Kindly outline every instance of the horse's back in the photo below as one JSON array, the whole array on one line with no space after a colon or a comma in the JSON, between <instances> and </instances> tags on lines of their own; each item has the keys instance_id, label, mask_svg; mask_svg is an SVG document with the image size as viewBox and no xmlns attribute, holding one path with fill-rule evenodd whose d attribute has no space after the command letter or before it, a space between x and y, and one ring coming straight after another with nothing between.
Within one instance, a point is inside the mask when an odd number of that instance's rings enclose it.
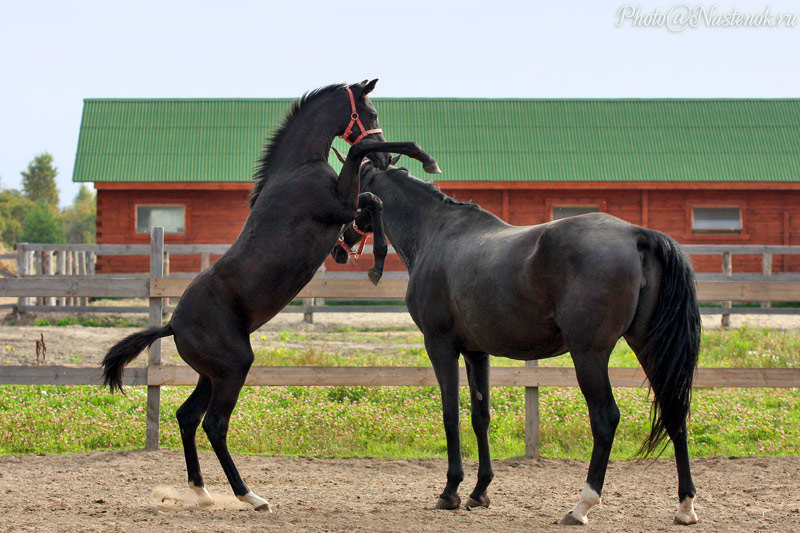
<instances>
[{"instance_id":1,"label":"horse's back","mask_svg":"<svg viewBox=\"0 0 800 533\"><path fill-rule=\"evenodd\" d=\"M443 246L423 276L414 275L426 281L423 287L414 287L417 296L413 306L444 323L448 319L470 347L498 355L527 359L551 356L564 352L563 328L578 319L587 319L612 314L616 322L630 322L636 307L636 299L641 281L641 266L637 248L637 227L607 214L590 214L529 227L501 226L463 234ZM620 335L625 326L619 325Z\"/></svg>"}]
</instances>

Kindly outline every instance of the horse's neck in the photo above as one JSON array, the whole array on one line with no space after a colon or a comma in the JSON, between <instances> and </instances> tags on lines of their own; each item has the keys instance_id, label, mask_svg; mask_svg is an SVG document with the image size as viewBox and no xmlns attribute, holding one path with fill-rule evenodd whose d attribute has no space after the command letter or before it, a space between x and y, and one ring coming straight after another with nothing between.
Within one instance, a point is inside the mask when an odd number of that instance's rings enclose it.
<instances>
[{"instance_id":1,"label":"horse's neck","mask_svg":"<svg viewBox=\"0 0 800 533\"><path fill-rule=\"evenodd\" d=\"M383 202L383 218L387 235L408 269L411 269L421 247L444 231L452 221L458 219L460 206L446 203L442 199L437 193L409 180L401 179L387 179L372 190Z\"/></svg>"},{"instance_id":2,"label":"horse's neck","mask_svg":"<svg viewBox=\"0 0 800 533\"><path fill-rule=\"evenodd\" d=\"M276 149L280 156L274 157L271 163L277 167L288 164L295 167L306 162L318 160L327 161L333 139L337 135L340 125L335 118L340 114L331 112L329 102L316 102L301 110L298 114L286 128Z\"/></svg>"}]
</instances>

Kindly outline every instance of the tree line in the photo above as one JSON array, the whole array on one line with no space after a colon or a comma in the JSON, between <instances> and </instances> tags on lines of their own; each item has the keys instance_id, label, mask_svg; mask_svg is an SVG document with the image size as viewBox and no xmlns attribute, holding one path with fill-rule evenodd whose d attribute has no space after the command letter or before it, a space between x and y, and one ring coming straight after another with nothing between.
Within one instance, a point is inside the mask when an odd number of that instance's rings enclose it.
<instances>
[{"instance_id":1,"label":"tree line","mask_svg":"<svg viewBox=\"0 0 800 533\"><path fill-rule=\"evenodd\" d=\"M18 242L55 243L95 243L96 215L96 196L86 185L82 185L72 204L62 210L58 209L59 192L56 183L57 169L52 155L46 152L36 156L22 173L22 190L3 188L0 181L0 241L9 248Z\"/></svg>"}]
</instances>

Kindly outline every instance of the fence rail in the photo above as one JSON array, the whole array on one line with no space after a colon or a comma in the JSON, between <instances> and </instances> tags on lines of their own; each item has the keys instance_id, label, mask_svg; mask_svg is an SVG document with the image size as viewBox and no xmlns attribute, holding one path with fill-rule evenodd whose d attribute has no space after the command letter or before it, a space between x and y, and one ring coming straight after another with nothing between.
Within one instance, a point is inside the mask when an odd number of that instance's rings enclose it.
<instances>
[{"instance_id":1,"label":"fence rail","mask_svg":"<svg viewBox=\"0 0 800 533\"><path fill-rule=\"evenodd\" d=\"M702 314L721 314L723 325L730 325L730 314L769 314L800 315L800 308L774 307L771 302L797 302L796 291L786 293L778 282L795 283L800 281L800 272L772 273L773 255L800 255L800 246L770 245L685 245L684 250L691 255L722 255L722 273L697 273L698 288L701 292L701 300L715 303L701 307ZM16 258L21 277L69 277L79 284L96 283L83 280L83 276L112 279L119 284L120 275L96 275L94 266L97 256L150 255L150 244L58 244L20 243L15 254L3 254L3 258ZM142 306L88 306L89 295L82 293L61 295L28 293L19 295L17 309L22 312L65 312L142 313L148 310ZM405 312L405 305L337 305L331 300L359 298L349 291L335 292L336 296L304 296L303 306L290 306L284 312L303 313L305 320L311 322L315 312ZM169 273L170 255L201 255L201 270L209 266L211 255L222 255L230 245L218 244L203 244L181 245L164 245L165 277L191 279L197 273ZM375 300L402 299L405 291L390 289L391 279L408 279L407 271L386 272L379 291L371 291L362 297ZM732 255L762 255L762 272L732 273ZM352 280L365 278L363 272L325 272L323 268L315 278L329 280L349 280L340 286L355 287ZM739 286L729 285L724 289L739 294L739 298L727 298L727 294L714 294L712 288L700 289L704 282L742 282ZM168 288L181 286L179 282L163 281L163 291L173 297L179 296L179 290ZM759 301L759 308L733 308L734 302ZM131 274L123 277L148 279L151 274ZM118 297L138 297L126 292ZM90 296L105 297L108 291ZM370 254L372 246L368 245L365 252ZM139 297L150 298L143 291ZM9 303L0 308L12 308ZM391 246L388 253L396 253ZM749 281L759 285L747 285ZM39 296L36 301L30 296Z\"/></svg>"},{"instance_id":2,"label":"fence rail","mask_svg":"<svg viewBox=\"0 0 800 533\"><path fill-rule=\"evenodd\" d=\"M77 259L108 253L150 255L150 274L146 277L118 277L87 275L93 268L84 270L81 276L43 276L0 279L0 296L54 298L64 301L75 301L98 296L149 298L149 323L160 327L167 298L180 296L191 279L167 277L168 249L173 253L222 253L226 247L216 245L164 246L163 228L152 228L150 245L69 245L61 251L65 262L69 254L85 253ZM308 386L431 386L437 383L430 367L253 367L245 384L259 386L303 385ZM526 456L539 456L539 387L577 386L574 369L562 367L541 367L530 361L524 367L495 367L491 375L491 386L520 386L525 388L526 417L525 422ZM157 339L151 347L147 368L126 368L123 380L125 384L147 386L146 449L158 449L160 402L160 387L170 385L193 385L198 376L188 367L161 364L161 340ZM697 290L700 300L721 301L800 301L800 282L792 278L767 276L762 279L729 279L730 268L723 279L697 280ZM408 281L407 276L387 275L377 288L367 280L344 277L314 278L299 294L308 302L315 298L400 298L404 296ZM695 387L800 387L800 369L746 368L703 368L697 370ZM0 384L88 385L101 383L100 368L78 368L59 366L33 367L0 366ZM730 265L731 253L800 253L800 247L734 246L697 246L697 253L723 253L723 270ZM636 368L611 368L609 372L613 387L639 387L648 385L643 370ZM54 245L21 245L24 253L19 254L20 272L30 275L34 252L39 251L41 257L58 250ZM307 314L313 305L298 309ZM208 256L204 255L203 263L208 266ZM462 368L462 384L467 382Z\"/></svg>"},{"instance_id":3,"label":"fence rail","mask_svg":"<svg viewBox=\"0 0 800 533\"><path fill-rule=\"evenodd\" d=\"M432 367L365 367L257 366L252 368L244 385L251 386L436 386L437 382ZM800 369L782 368L698 368L693 382L695 388L800 388ZM0 385L102 385L102 368L96 367L41 366L0 366ZM490 387L578 387L575 368L531 366L510 367L496 366L491 369ZM171 386L185 386L197 384L198 374L188 367L175 365L153 365L146 367L126 368L123 381L126 385ZM641 368L614 367L608 369L612 387L633 388L648 387L648 381ZM467 385L466 370L462 366L460 370L461 384Z\"/></svg>"}]
</instances>

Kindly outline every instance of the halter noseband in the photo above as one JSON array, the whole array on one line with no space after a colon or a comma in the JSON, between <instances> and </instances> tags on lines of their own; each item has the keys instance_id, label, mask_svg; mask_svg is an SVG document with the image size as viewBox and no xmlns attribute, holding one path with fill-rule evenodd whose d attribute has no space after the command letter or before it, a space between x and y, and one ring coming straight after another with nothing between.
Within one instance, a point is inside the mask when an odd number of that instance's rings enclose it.
<instances>
[{"instance_id":1,"label":"halter noseband","mask_svg":"<svg viewBox=\"0 0 800 533\"><path fill-rule=\"evenodd\" d=\"M367 131L360 120L356 107L354 96L352 90L348 87L346 87L350 102L351 110L350 121L346 129L340 137L351 145L354 145L368 135L375 133L382 133L382 129L379 128L368 130ZM352 132L354 124L359 126L361 133L353 142L349 138Z\"/></svg>"},{"instance_id":2,"label":"halter noseband","mask_svg":"<svg viewBox=\"0 0 800 533\"><path fill-rule=\"evenodd\" d=\"M345 242L344 237L344 232L340 235L337 242L340 247L347 252L348 255L354 259L356 259L362 255L366 242L369 233L363 231L359 228L358 228L354 220L352 227L361 237L360 241L358 245L358 249L355 253L352 248Z\"/></svg>"}]
</instances>

